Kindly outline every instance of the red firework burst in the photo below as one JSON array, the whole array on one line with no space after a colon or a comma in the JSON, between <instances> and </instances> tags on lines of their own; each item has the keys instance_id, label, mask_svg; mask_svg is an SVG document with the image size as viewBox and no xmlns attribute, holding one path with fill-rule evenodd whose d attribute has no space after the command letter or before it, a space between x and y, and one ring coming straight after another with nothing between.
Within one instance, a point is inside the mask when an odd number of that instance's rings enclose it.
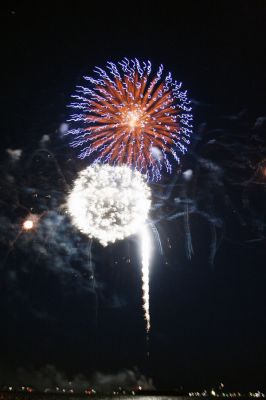
<instances>
[{"instance_id":1,"label":"red firework burst","mask_svg":"<svg viewBox=\"0 0 266 400\"><path fill-rule=\"evenodd\" d=\"M180 91L181 84L173 81L170 73L162 80L163 66L160 67L155 77L150 78L151 70L151 63L141 63L137 59L129 61L125 59L117 65L113 63L107 63L108 74L105 70L98 68L94 71L98 74L98 79L88 77L84 78L91 83L89 88L81 86L77 86L77 94L73 96L77 101L70 106L74 108L81 109L84 113L72 115L71 121L77 122L82 121L84 126L71 130L67 132L74 134L76 139L70 144L74 147L81 146L82 150L80 154L81 158L94 155L94 161L115 164L126 164L134 167L140 171L146 172L149 178L158 180L161 176L160 171L165 164L167 172L171 172L171 164L169 160L169 155L179 162L176 149L184 153L189 140L192 116L189 112L191 111L185 92Z\"/></svg>"}]
</instances>

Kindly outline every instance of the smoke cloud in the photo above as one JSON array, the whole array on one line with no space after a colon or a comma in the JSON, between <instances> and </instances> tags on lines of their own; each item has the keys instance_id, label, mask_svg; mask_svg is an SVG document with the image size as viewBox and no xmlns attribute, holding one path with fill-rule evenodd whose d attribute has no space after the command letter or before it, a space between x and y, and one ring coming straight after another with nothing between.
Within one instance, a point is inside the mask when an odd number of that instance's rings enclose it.
<instances>
[{"instance_id":1,"label":"smoke cloud","mask_svg":"<svg viewBox=\"0 0 266 400\"><path fill-rule=\"evenodd\" d=\"M67 391L73 390L75 392L84 392L85 390L92 389L99 392L109 392L120 388L124 390L136 390L139 386L143 390L150 390L155 389L152 379L145 376L137 369L124 369L112 374L97 371L89 378L82 374L77 374L72 377L67 377L65 373L58 370L54 365L47 365L35 371L20 368L17 372L16 376L12 381L12 385L20 387L26 385L32 387L36 390L43 391L61 391L64 389Z\"/></svg>"}]
</instances>

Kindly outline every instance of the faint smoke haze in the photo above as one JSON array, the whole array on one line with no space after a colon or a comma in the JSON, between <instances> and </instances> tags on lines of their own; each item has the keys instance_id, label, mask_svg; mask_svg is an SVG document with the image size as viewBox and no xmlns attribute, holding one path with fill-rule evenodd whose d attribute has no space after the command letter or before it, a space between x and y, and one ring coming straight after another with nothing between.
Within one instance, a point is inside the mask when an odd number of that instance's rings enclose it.
<instances>
[{"instance_id":1,"label":"faint smoke haze","mask_svg":"<svg viewBox=\"0 0 266 400\"><path fill-rule=\"evenodd\" d=\"M96 372L89 378L82 374L77 374L72 377L67 377L65 373L58 370L54 365L47 365L35 371L22 368L18 369L16 377L10 383L21 387L26 385L31 386L36 390L44 391L48 389L52 391L56 391L56 388L70 390L72 389L76 392L81 392L91 388L101 392L107 392L120 388L127 390L132 390L137 389L140 385L143 390L155 389L152 380L139 372L138 369L124 369L112 374L101 372ZM1 385L6 382L0 382Z\"/></svg>"}]
</instances>

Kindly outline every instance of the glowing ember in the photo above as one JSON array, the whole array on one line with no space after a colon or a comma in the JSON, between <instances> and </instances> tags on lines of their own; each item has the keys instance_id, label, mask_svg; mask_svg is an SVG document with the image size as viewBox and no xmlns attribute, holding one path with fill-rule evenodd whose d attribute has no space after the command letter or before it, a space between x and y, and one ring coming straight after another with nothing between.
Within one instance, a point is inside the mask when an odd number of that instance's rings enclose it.
<instances>
[{"instance_id":1,"label":"glowing ember","mask_svg":"<svg viewBox=\"0 0 266 400\"><path fill-rule=\"evenodd\" d=\"M34 225L34 221L32 219L28 219L24 221L22 226L25 231L27 231L33 229Z\"/></svg>"}]
</instances>

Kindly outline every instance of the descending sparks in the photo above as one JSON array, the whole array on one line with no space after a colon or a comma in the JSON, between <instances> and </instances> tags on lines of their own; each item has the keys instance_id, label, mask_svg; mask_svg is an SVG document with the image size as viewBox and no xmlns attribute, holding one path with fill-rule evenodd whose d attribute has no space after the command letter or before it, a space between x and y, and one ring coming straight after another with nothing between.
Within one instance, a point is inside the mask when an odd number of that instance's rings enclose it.
<instances>
[{"instance_id":1,"label":"descending sparks","mask_svg":"<svg viewBox=\"0 0 266 400\"><path fill-rule=\"evenodd\" d=\"M150 323L149 297L149 268L151 253L151 240L149 231L147 225L143 225L140 231L141 250L142 266L142 282L143 300L143 304L144 314L146 322L146 331L149 332L151 324Z\"/></svg>"},{"instance_id":2,"label":"descending sparks","mask_svg":"<svg viewBox=\"0 0 266 400\"><path fill-rule=\"evenodd\" d=\"M170 73L164 74L163 64L153 76L151 62L141 62L136 59L129 60L125 58L117 64L108 61L105 69L96 67L94 71L96 77L83 77L89 84L85 86L77 86L74 101L69 106L79 112L72 115L69 121L71 126L67 133L73 136L71 147L81 147L79 158L89 157L90 161L120 165L125 164L147 174L148 180L159 180L161 176L161 171L163 167L170 173L172 169L171 161L179 162L179 153L185 153L192 130L192 117L190 104L186 92L181 90L181 84L173 79Z\"/></svg>"},{"instance_id":3,"label":"descending sparks","mask_svg":"<svg viewBox=\"0 0 266 400\"><path fill-rule=\"evenodd\" d=\"M150 196L150 190L144 180L143 176L137 171L132 170L126 166L93 165L80 172L68 197L68 210L72 218L74 225L82 232L92 238L96 238L103 246L137 233L147 218L151 203Z\"/></svg>"}]
</instances>

